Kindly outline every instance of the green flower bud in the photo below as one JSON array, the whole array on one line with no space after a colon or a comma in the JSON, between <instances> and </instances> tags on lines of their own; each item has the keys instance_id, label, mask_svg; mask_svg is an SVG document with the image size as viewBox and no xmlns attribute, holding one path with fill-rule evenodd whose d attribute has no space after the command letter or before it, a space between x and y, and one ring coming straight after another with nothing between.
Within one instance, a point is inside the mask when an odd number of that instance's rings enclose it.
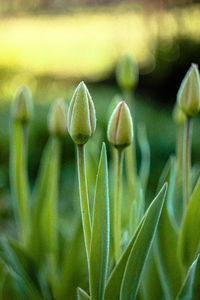
<instances>
[{"instance_id":1,"label":"green flower bud","mask_svg":"<svg viewBox=\"0 0 200 300\"><path fill-rule=\"evenodd\" d=\"M122 149L130 145L133 139L133 126L132 119L129 108L128 108L127 104L123 101L121 101L116 107L113 112L110 118L108 126L107 134L109 142L111 142L116 148L121 149Z\"/></svg>"},{"instance_id":2,"label":"green flower bud","mask_svg":"<svg viewBox=\"0 0 200 300\"><path fill-rule=\"evenodd\" d=\"M198 66L194 64L192 64L190 68L186 74L182 82L177 95L177 98L179 105L186 115L191 117L195 115L199 112L200 108L200 80L199 75Z\"/></svg>"},{"instance_id":3,"label":"green flower bud","mask_svg":"<svg viewBox=\"0 0 200 300\"><path fill-rule=\"evenodd\" d=\"M69 133L73 140L76 144L85 144L88 140L90 136L94 133L96 126L96 116L94 104L90 94L84 82L81 82L76 89L73 96L69 106L68 112L68 116L67 125Z\"/></svg>"},{"instance_id":4,"label":"green flower bud","mask_svg":"<svg viewBox=\"0 0 200 300\"><path fill-rule=\"evenodd\" d=\"M130 55L127 54L123 56L122 57L117 65L116 74L117 81L121 89L128 92L132 90L136 85L138 81L138 68L136 64L134 62Z\"/></svg>"},{"instance_id":5,"label":"green flower bud","mask_svg":"<svg viewBox=\"0 0 200 300\"><path fill-rule=\"evenodd\" d=\"M33 113L33 108L32 97L30 92L28 88L24 86L23 86L17 91L12 107L12 115L14 120L19 121L23 123L26 123L31 120Z\"/></svg>"},{"instance_id":6,"label":"green flower bud","mask_svg":"<svg viewBox=\"0 0 200 300\"><path fill-rule=\"evenodd\" d=\"M48 127L49 131L52 135L61 136L65 135L66 131L67 117L67 115L65 103L63 99L57 99L53 104L50 110L50 112L48 118Z\"/></svg>"},{"instance_id":7,"label":"green flower bud","mask_svg":"<svg viewBox=\"0 0 200 300\"><path fill-rule=\"evenodd\" d=\"M183 125L184 124L186 120L186 116L185 114L180 107L176 104L173 110L173 119L175 123L175 124L179 125Z\"/></svg>"}]
</instances>

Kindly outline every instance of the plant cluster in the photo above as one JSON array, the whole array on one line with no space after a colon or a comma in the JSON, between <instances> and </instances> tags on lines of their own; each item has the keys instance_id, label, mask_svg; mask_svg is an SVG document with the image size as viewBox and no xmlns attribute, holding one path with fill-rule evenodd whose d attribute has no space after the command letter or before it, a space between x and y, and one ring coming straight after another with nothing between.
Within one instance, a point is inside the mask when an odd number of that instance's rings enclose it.
<instances>
[{"instance_id":1,"label":"plant cluster","mask_svg":"<svg viewBox=\"0 0 200 300\"><path fill-rule=\"evenodd\" d=\"M1 269L0 295L1 299L73 299L74 282L79 282L82 287L77 289L78 300L87 300L174 299L199 299L200 291L200 265L199 258L200 236L199 230L200 226L200 183L199 174L195 168L191 166L191 153L192 119L200 110L200 83L198 67L192 64L183 81L178 92L176 105L173 114L174 120L177 125L177 136L176 155L169 158L159 180L156 196L148 207L145 198L150 170L150 150L144 126L137 126L132 118L135 113L131 97L138 80L138 72L137 67L128 54L120 60L117 70L117 81L123 92L126 102L116 97L113 102L106 135L110 144L111 159L108 167L106 144L102 144L97 174L91 173L96 179L92 201L88 191L88 179L86 165L85 145L94 133L96 126L96 115L93 100L85 84L81 82L75 91L66 113L65 101L59 99L52 105L48 118L49 139L42 155L40 167L35 186L31 192L27 171L27 148L28 124L32 117L33 108L31 95L27 87L21 87L14 100L11 111L10 175L11 189L18 237L0 236L0 265ZM61 143L67 129L77 148L78 183L82 228L79 224L79 216L73 216L78 222L69 224L72 237L68 240L60 227L58 208L58 201ZM141 162L139 172L136 161L136 137L139 143L141 152ZM81 227L83 231L86 258L86 265L82 251ZM87 280L83 280L84 275L80 276L80 268L88 271Z\"/></svg>"}]
</instances>

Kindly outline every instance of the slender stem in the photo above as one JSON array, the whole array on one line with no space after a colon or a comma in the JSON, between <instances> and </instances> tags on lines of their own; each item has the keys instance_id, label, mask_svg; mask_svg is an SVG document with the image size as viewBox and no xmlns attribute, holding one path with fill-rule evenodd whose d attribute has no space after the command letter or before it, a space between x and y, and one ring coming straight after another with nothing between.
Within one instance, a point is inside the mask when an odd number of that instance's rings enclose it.
<instances>
[{"instance_id":1,"label":"slender stem","mask_svg":"<svg viewBox=\"0 0 200 300\"><path fill-rule=\"evenodd\" d=\"M128 191L129 199L130 205L135 198L136 192L136 179L137 175L136 154L136 146L135 131L134 134L134 138L133 142L125 151L125 158L126 174L128 186ZM125 95L125 98L130 108L131 114L132 114L133 109L133 105L131 99L131 92L127 92ZM135 126L133 126L133 131L134 130Z\"/></svg>"},{"instance_id":2,"label":"slender stem","mask_svg":"<svg viewBox=\"0 0 200 300\"><path fill-rule=\"evenodd\" d=\"M184 185L183 183L184 202L185 206L189 203L190 191L190 177L191 159L191 143L192 127L191 118L189 117L187 117L187 119L185 123L184 142L183 160L184 164L183 181Z\"/></svg>"},{"instance_id":3,"label":"slender stem","mask_svg":"<svg viewBox=\"0 0 200 300\"><path fill-rule=\"evenodd\" d=\"M26 246L28 241L30 225L30 209L28 199L29 195L29 191L27 169L27 139L26 128L19 122L17 121L13 123L11 139L10 167L10 172L11 186L12 194L14 202L14 209L19 228L19 233L20 239L23 245Z\"/></svg>"},{"instance_id":4,"label":"slender stem","mask_svg":"<svg viewBox=\"0 0 200 300\"><path fill-rule=\"evenodd\" d=\"M119 260L121 252L120 240L121 234L121 204L120 200L121 182L122 169L123 157L123 151L119 150L117 152L117 169L116 188L116 192L114 206L114 227L115 235L114 233L115 252L115 258L116 262Z\"/></svg>"},{"instance_id":5,"label":"slender stem","mask_svg":"<svg viewBox=\"0 0 200 300\"><path fill-rule=\"evenodd\" d=\"M91 225L90 218L89 203L87 185L86 173L85 158L85 146L83 145L77 145L77 149L78 167L79 188L80 199L81 211L83 228L86 251L88 262L89 262L90 243L91 237Z\"/></svg>"},{"instance_id":6,"label":"slender stem","mask_svg":"<svg viewBox=\"0 0 200 300\"><path fill-rule=\"evenodd\" d=\"M182 174L183 166L183 142L184 130L184 126L182 125L178 125L177 127L177 131L176 148L176 152L177 168L177 172L178 174Z\"/></svg>"}]
</instances>

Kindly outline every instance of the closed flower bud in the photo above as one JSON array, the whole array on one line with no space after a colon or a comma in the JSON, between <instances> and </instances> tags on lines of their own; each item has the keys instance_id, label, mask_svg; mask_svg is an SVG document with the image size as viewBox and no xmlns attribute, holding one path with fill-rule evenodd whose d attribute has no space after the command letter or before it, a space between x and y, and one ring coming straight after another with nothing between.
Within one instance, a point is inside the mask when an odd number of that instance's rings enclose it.
<instances>
[{"instance_id":1,"label":"closed flower bud","mask_svg":"<svg viewBox=\"0 0 200 300\"><path fill-rule=\"evenodd\" d=\"M27 123L32 118L33 112L33 106L31 94L28 88L24 86L17 91L12 107L12 115L14 120L19 121L23 123Z\"/></svg>"},{"instance_id":2,"label":"closed flower bud","mask_svg":"<svg viewBox=\"0 0 200 300\"><path fill-rule=\"evenodd\" d=\"M186 120L186 116L185 114L179 106L179 105L176 104L173 111L173 119L176 125L182 125L184 124Z\"/></svg>"},{"instance_id":3,"label":"closed flower bud","mask_svg":"<svg viewBox=\"0 0 200 300\"><path fill-rule=\"evenodd\" d=\"M67 115L65 103L63 99L57 99L53 104L50 111L48 119L48 126L49 132L53 135L60 136L62 136L66 133L67 119L66 113Z\"/></svg>"},{"instance_id":4,"label":"closed flower bud","mask_svg":"<svg viewBox=\"0 0 200 300\"><path fill-rule=\"evenodd\" d=\"M186 74L182 82L177 95L177 99L180 106L186 115L191 117L195 115L199 112L200 108L200 80L199 75L198 66L194 64L192 64L190 68Z\"/></svg>"},{"instance_id":5,"label":"closed flower bud","mask_svg":"<svg viewBox=\"0 0 200 300\"><path fill-rule=\"evenodd\" d=\"M123 101L117 105L112 114L109 121L107 133L108 139L116 148L121 149L125 148L126 146L130 145L133 139L133 126L132 119L129 108L128 108L127 104Z\"/></svg>"},{"instance_id":6,"label":"closed flower bud","mask_svg":"<svg viewBox=\"0 0 200 300\"><path fill-rule=\"evenodd\" d=\"M136 85L138 81L138 70L137 66L132 59L130 55L126 54L127 55L122 56L117 66L116 75L117 81L121 89L128 92L132 90Z\"/></svg>"},{"instance_id":7,"label":"closed flower bud","mask_svg":"<svg viewBox=\"0 0 200 300\"><path fill-rule=\"evenodd\" d=\"M73 140L76 144L85 144L88 140L90 136L94 133L96 126L96 115L93 101L86 86L83 81L81 82L76 89L73 96L69 106L68 112L67 125L69 133Z\"/></svg>"}]
</instances>

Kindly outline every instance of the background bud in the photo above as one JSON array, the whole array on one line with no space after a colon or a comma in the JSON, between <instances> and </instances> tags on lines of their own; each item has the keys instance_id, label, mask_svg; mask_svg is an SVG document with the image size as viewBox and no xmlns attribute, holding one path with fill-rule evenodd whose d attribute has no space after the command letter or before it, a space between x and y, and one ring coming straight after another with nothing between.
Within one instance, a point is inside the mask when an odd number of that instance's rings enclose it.
<instances>
[{"instance_id":1,"label":"background bud","mask_svg":"<svg viewBox=\"0 0 200 300\"><path fill-rule=\"evenodd\" d=\"M50 110L50 112L48 118L48 127L49 131L52 135L63 136L66 132L67 117L66 114L67 114L64 100L62 99L57 99L53 104Z\"/></svg>"},{"instance_id":2,"label":"background bud","mask_svg":"<svg viewBox=\"0 0 200 300\"><path fill-rule=\"evenodd\" d=\"M13 119L21 122L26 123L31 120L33 113L33 108L32 97L30 92L28 88L24 86L23 86L17 91L12 107L12 113Z\"/></svg>"},{"instance_id":3,"label":"background bud","mask_svg":"<svg viewBox=\"0 0 200 300\"><path fill-rule=\"evenodd\" d=\"M185 114L179 106L179 105L176 104L173 110L172 117L173 115L173 119L175 123L175 124L179 125L183 125L184 124L186 120L186 116Z\"/></svg>"},{"instance_id":4,"label":"background bud","mask_svg":"<svg viewBox=\"0 0 200 300\"><path fill-rule=\"evenodd\" d=\"M131 91L136 85L138 81L138 68L136 64L134 62L132 58L129 54L127 54L123 56L122 57L117 65L116 74L117 81L122 90L127 91Z\"/></svg>"},{"instance_id":5,"label":"background bud","mask_svg":"<svg viewBox=\"0 0 200 300\"><path fill-rule=\"evenodd\" d=\"M194 64L192 64L190 68L186 74L182 82L177 95L177 99L180 106L184 113L189 116L193 116L197 114L199 112L200 108L200 82L199 75L198 66Z\"/></svg>"},{"instance_id":6,"label":"background bud","mask_svg":"<svg viewBox=\"0 0 200 300\"><path fill-rule=\"evenodd\" d=\"M130 111L127 105L123 100L122 102L121 102L117 105L112 114L109 121L107 133L108 139L116 148L122 149L131 144L131 143L133 139L133 125L131 116Z\"/></svg>"},{"instance_id":7,"label":"background bud","mask_svg":"<svg viewBox=\"0 0 200 300\"><path fill-rule=\"evenodd\" d=\"M76 89L73 96L69 106L68 113L68 118L67 122L68 128L69 133L73 140L76 144L85 144L89 138L94 132L96 127L96 115L95 111L94 104L87 88L83 81L81 82Z\"/></svg>"}]
</instances>

